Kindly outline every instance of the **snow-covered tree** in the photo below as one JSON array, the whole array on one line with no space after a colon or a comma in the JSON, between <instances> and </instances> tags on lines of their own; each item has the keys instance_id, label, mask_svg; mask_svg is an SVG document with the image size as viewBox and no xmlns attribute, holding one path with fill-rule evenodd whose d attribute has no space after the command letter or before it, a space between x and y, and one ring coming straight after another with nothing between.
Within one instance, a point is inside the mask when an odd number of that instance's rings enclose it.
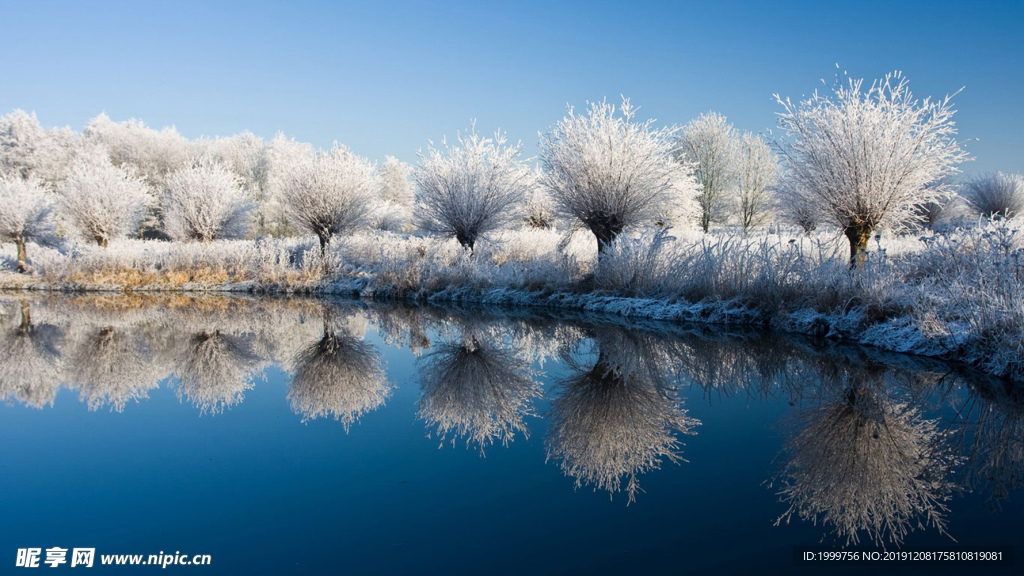
<instances>
[{"instance_id":1,"label":"snow-covered tree","mask_svg":"<svg viewBox=\"0 0 1024 576\"><path fill-rule=\"evenodd\" d=\"M41 163L41 157L45 143L45 131L39 123L34 113L30 114L18 109L0 118L0 172L25 178L35 175Z\"/></svg>"},{"instance_id":2,"label":"snow-covered tree","mask_svg":"<svg viewBox=\"0 0 1024 576\"><path fill-rule=\"evenodd\" d=\"M269 165L268 148L260 137L247 131L230 137L221 137L203 143L204 153L219 161L240 178L242 188L247 192L256 204L253 210L252 228L249 232L257 236L271 234L274 225L268 217L273 210L269 209L268 186Z\"/></svg>"},{"instance_id":3,"label":"snow-covered tree","mask_svg":"<svg viewBox=\"0 0 1024 576\"><path fill-rule=\"evenodd\" d=\"M194 145L176 131L175 127L167 127L159 131L148 127L141 121L133 119L122 122L114 122L105 114L101 114L86 124L82 135L86 145L102 145L108 152L111 164L118 166L126 165L135 169L148 185L153 201L143 223L143 230L152 232L161 230L160 206L157 201L163 198L167 188L169 176L192 158L199 155Z\"/></svg>"},{"instance_id":4,"label":"snow-covered tree","mask_svg":"<svg viewBox=\"0 0 1024 576\"><path fill-rule=\"evenodd\" d=\"M69 165L76 154L79 142L74 132L69 128L57 128L49 130L42 128L35 115L27 113L22 110L16 110L0 118L0 172L25 178L36 177L49 188L54 188L66 175Z\"/></svg>"},{"instance_id":5,"label":"snow-covered tree","mask_svg":"<svg viewBox=\"0 0 1024 576\"><path fill-rule=\"evenodd\" d=\"M318 236L321 252L326 252L327 245L335 235L347 233L366 225L372 209L373 195L378 189L373 165L367 160L357 156L344 146L335 145L330 152L319 152L304 162L300 162L292 173L285 192L286 203L293 226Z\"/></svg>"},{"instance_id":6,"label":"snow-covered tree","mask_svg":"<svg viewBox=\"0 0 1024 576\"><path fill-rule=\"evenodd\" d=\"M169 176L163 202L165 229L168 235L177 240L196 240L207 242L216 239L239 238L245 236L249 223L249 213L253 206L250 195L241 188L240 178L221 164L207 157L202 157Z\"/></svg>"},{"instance_id":7,"label":"snow-covered tree","mask_svg":"<svg viewBox=\"0 0 1024 576\"><path fill-rule=\"evenodd\" d=\"M156 196L162 193L166 187L169 175L196 154L193 145L176 131L175 127L168 127L158 131L148 127L141 121L133 119L122 122L114 122L105 114L101 114L89 122L83 130L85 140L104 145L109 153L111 163L116 166L127 165L133 167L147 182Z\"/></svg>"},{"instance_id":8,"label":"snow-covered tree","mask_svg":"<svg viewBox=\"0 0 1024 576\"><path fill-rule=\"evenodd\" d=\"M737 142L733 127L724 116L714 112L708 112L693 120L683 127L678 139L678 157L681 161L689 163L693 168L693 173L700 188L696 199L700 209L699 224L706 233L712 223L725 221L728 216L730 198L737 183L738 173Z\"/></svg>"},{"instance_id":9,"label":"snow-covered tree","mask_svg":"<svg viewBox=\"0 0 1024 576\"><path fill-rule=\"evenodd\" d=\"M492 138L484 138L472 129L467 136L459 135L454 146L442 140L442 148L438 149L431 144L425 152L419 152L419 164L413 169L413 177L417 184L416 207L417 218L422 228L428 231L457 239L461 245L472 250L476 242L481 236L504 226L518 218L520 204L528 191L531 180L531 170L520 160L521 144L506 145L506 138L499 132Z\"/></svg>"},{"instance_id":10,"label":"snow-covered tree","mask_svg":"<svg viewBox=\"0 0 1024 576\"><path fill-rule=\"evenodd\" d=\"M558 213L587 227L596 237L599 251L603 251L626 227L659 219L681 202L690 202L695 189L688 167L675 161L673 131L666 128L654 129L652 119L642 123L634 121L635 111L628 99L624 99L617 115L615 106L605 101L591 104L586 115L579 115L570 107L567 114L552 131L541 136L543 174L540 182L552 193Z\"/></svg>"},{"instance_id":11,"label":"snow-covered tree","mask_svg":"<svg viewBox=\"0 0 1024 576\"><path fill-rule=\"evenodd\" d=\"M831 96L817 93L797 104L775 95L783 108L778 121L790 138L775 142L793 179L800 183L798 190L807 195L807 204L818 208L821 220L839 227L849 240L852 267L861 262L871 234L878 227L897 227L913 218L916 207L940 197L947 191L934 184L957 170L957 165L968 158L955 139L956 132L950 95L940 100L915 100L905 78L897 72L886 76L865 89L862 80L849 79L846 83L838 82Z\"/></svg>"},{"instance_id":12,"label":"snow-covered tree","mask_svg":"<svg viewBox=\"0 0 1024 576\"><path fill-rule=\"evenodd\" d=\"M1020 214L1024 207L1024 176L1017 174L999 173L976 177L967 181L960 192L971 208L980 215L988 217L999 216L1010 218Z\"/></svg>"},{"instance_id":13,"label":"snow-covered tree","mask_svg":"<svg viewBox=\"0 0 1024 576\"><path fill-rule=\"evenodd\" d=\"M23 273L27 271L27 242L33 242L44 245L56 243L53 203L38 180L31 178L26 179L16 175L10 176L0 173L0 241L15 242L17 249L17 263L18 271Z\"/></svg>"},{"instance_id":14,"label":"snow-covered tree","mask_svg":"<svg viewBox=\"0 0 1024 576\"><path fill-rule=\"evenodd\" d=\"M757 135L745 132L739 139L736 156L736 206L740 224L745 232L766 222L771 218L773 202L771 191L777 180L779 166L777 158L767 143Z\"/></svg>"},{"instance_id":15,"label":"snow-covered tree","mask_svg":"<svg viewBox=\"0 0 1024 576\"><path fill-rule=\"evenodd\" d=\"M128 166L112 166L105 156L100 158L84 156L76 161L62 187L59 202L59 212L67 226L81 237L89 241L94 241L100 246L106 247L110 239L135 234L138 229L150 199L144 180L136 175L135 170Z\"/></svg>"},{"instance_id":16,"label":"snow-covered tree","mask_svg":"<svg viewBox=\"0 0 1024 576\"><path fill-rule=\"evenodd\" d=\"M409 179L411 167L391 156L387 156L385 162L377 169L377 178L379 186L376 205L374 211L374 226L379 229L400 232L407 228L412 218L412 211L415 190L413 184Z\"/></svg>"},{"instance_id":17,"label":"snow-covered tree","mask_svg":"<svg viewBox=\"0 0 1024 576\"><path fill-rule=\"evenodd\" d=\"M265 151L267 167L266 179L263 200L257 211L256 219L258 227L263 229L263 233L279 237L293 235L298 232L290 221L286 197L289 182L298 168L308 162L315 154L312 145L287 138L283 133L278 133L268 144Z\"/></svg>"}]
</instances>

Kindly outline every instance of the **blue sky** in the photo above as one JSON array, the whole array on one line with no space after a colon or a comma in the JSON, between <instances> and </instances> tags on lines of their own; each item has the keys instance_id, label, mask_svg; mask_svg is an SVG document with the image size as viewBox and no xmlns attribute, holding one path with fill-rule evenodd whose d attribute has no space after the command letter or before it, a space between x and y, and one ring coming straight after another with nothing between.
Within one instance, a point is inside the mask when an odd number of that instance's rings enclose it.
<instances>
[{"instance_id":1,"label":"blue sky","mask_svg":"<svg viewBox=\"0 0 1024 576\"><path fill-rule=\"evenodd\" d=\"M569 103L582 108L587 101L628 95L644 115L665 123L683 123L709 109L725 114L742 130L765 131L775 126L774 92L797 99L834 79L836 62L854 77L874 78L896 69L904 71L916 96L941 96L965 88L955 99L960 136L975 159L964 171L1024 171L1024 2L723 2L298 2L4 2L0 6L4 26L0 41L0 114L18 108L36 112L43 125L80 127L102 110L117 121L136 117L155 127L174 124L186 137L228 135L247 129L268 138L278 131L322 147L336 140L378 162L388 153L410 162L426 143L467 128L472 118L483 133L501 128L531 156L537 154L537 133L556 123Z\"/></svg>"}]
</instances>

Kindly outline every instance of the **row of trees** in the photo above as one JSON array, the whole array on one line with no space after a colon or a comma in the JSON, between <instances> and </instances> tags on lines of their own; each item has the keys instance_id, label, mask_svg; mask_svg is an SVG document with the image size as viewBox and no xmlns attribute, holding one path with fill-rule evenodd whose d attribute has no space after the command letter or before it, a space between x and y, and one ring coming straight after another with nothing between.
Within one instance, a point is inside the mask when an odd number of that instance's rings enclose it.
<instances>
[{"instance_id":1,"label":"row of trees","mask_svg":"<svg viewBox=\"0 0 1024 576\"><path fill-rule=\"evenodd\" d=\"M454 238L471 250L481 236L526 217L533 225L549 225L552 218L567 218L593 233L600 253L630 226L695 222L706 232L712 224L732 221L746 230L771 220L773 211L806 228L826 223L848 237L852 264L857 265L874 230L884 227L898 229L919 220L952 197L951 177L967 156L957 141L950 98L915 100L904 77L895 72L867 87L859 80L838 81L834 91L796 102L779 97L782 134L768 142L754 134L738 133L721 114L706 113L680 129L654 126L654 120L638 121L628 98L617 107L605 101L591 104L583 114L572 110L541 138L540 170L531 170L521 156L520 144L510 145L501 133L487 139L472 129L454 142L423 150L411 174L417 186L414 196L408 167L392 158L378 168L340 145L327 152L278 136L268 143L251 134L189 142L172 129L154 131L135 121L116 123L103 115L91 121L80 136L66 129L43 131L34 117L19 111L0 119L1 238L19 243L19 267L23 268L24 241L53 238L52 214L59 214L65 232L105 246L111 238L133 234L141 227L158 228L173 239L206 241L246 235L305 233L315 235L324 251L333 237L369 224L406 231L412 215L421 229ZM1020 209L1022 178L1000 175L972 181L965 187L972 206L985 213L1012 214Z\"/></svg>"}]
</instances>

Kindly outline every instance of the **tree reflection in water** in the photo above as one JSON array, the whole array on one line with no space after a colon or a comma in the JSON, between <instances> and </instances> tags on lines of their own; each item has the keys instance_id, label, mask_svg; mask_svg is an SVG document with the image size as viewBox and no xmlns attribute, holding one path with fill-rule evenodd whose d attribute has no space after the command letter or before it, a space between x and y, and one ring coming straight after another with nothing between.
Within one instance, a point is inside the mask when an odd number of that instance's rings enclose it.
<instances>
[{"instance_id":1,"label":"tree reflection in water","mask_svg":"<svg viewBox=\"0 0 1024 576\"><path fill-rule=\"evenodd\" d=\"M254 376L261 371L258 357L252 353L248 344L241 338L223 333L218 328L194 333L186 339L183 348L177 356L175 364L180 384L179 393L204 412L215 414L242 401L244 392L252 387Z\"/></svg>"},{"instance_id":2,"label":"tree reflection in water","mask_svg":"<svg viewBox=\"0 0 1024 576\"><path fill-rule=\"evenodd\" d=\"M827 399L801 414L799 431L786 445L787 460L781 474L779 496L790 506L776 523L789 522L794 516L824 526L847 545L859 543L862 532L876 545L900 544L910 531L930 526L945 534L946 504L955 488L950 474L960 460L952 451L949 435L937 420L923 417L921 411L907 401L891 398L885 382L887 375L885 367L869 364L838 364L825 357L820 364L819 378Z\"/></svg>"},{"instance_id":3,"label":"tree reflection in water","mask_svg":"<svg viewBox=\"0 0 1024 576\"><path fill-rule=\"evenodd\" d=\"M373 347L335 324L329 311L325 309L322 335L320 340L309 345L298 353L293 361L294 373L289 387L288 400L293 411L303 417L304 421L324 417L331 417L341 422L346 430L364 414L383 406L390 394L390 389L383 364Z\"/></svg>"},{"instance_id":4,"label":"tree reflection in water","mask_svg":"<svg viewBox=\"0 0 1024 576\"><path fill-rule=\"evenodd\" d=\"M419 373L422 391L418 414L431 427L436 427L437 434L444 442L450 435L453 445L457 438L465 438L467 445L476 444L482 452L496 441L506 446L518 433L528 437L529 432L523 418L534 415L531 402L542 395L541 386L535 379L529 360L523 358L520 349L513 350L503 347L498 335L473 327L463 327L457 343L449 341L438 345L421 360Z\"/></svg>"},{"instance_id":5,"label":"tree reflection in water","mask_svg":"<svg viewBox=\"0 0 1024 576\"><path fill-rule=\"evenodd\" d=\"M602 327L596 331L593 342L597 352L597 361L589 368L578 365L570 356L565 359L576 373L556 384L557 394L550 408L547 447L548 458L559 462L564 473L575 479L577 487L587 485L611 493L626 491L628 504L633 502L639 489L638 476L659 467L663 460L681 462L679 433L694 434L699 421L688 416L672 384L673 350L668 343L649 333L628 331L617 327Z\"/></svg>"},{"instance_id":6,"label":"tree reflection in water","mask_svg":"<svg viewBox=\"0 0 1024 576\"><path fill-rule=\"evenodd\" d=\"M149 358L136 335L112 326L99 328L89 327L80 335L69 363L69 383L80 391L80 397L92 411L109 403L112 410L121 412L128 401L137 401L148 397L148 391L157 387L163 375Z\"/></svg>"},{"instance_id":7,"label":"tree reflection in water","mask_svg":"<svg viewBox=\"0 0 1024 576\"><path fill-rule=\"evenodd\" d=\"M58 347L63 337L61 330L56 326L48 324L33 324L31 316L31 306L28 300L14 300L16 313L9 309L4 311L17 320L4 327L2 345L3 352L0 356L0 400L9 401L15 399L29 406L40 408L52 404L60 385L62 377L61 371L62 357Z\"/></svg>"}]
</instances>

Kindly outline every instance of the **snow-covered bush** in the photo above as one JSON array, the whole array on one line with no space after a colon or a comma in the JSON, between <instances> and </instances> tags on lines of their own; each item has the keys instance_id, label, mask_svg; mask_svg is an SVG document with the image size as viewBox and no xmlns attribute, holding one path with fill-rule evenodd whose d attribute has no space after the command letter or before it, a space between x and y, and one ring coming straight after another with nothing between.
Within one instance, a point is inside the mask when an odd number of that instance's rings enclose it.
<instances>
[{"instance_id":1,"label":"snow-covered bush","mask_svg":"<svg viewBox=\"0 0 1024 576\"><path fill-rule=\"evenodd\" d=\"M532 182L532 173L520 159L520 144L506 146L506 138L499 132L492 138L484 138L472 129L468 135L458 135L456 144L450 145L444 140L440 150L431 144L425 153L421 151L419 164L413 169L413 177L418 187L415 208L418 221L423 229L443 236L456 238L461 245L472 250L480 236L501 228L519 217L520 205Z\"/></svg>"},{"instance_id":2,"label":"snow-covered bush","mask_svg":"<svg viewBox=\"0 0 1024 576\"><path fill-rule=\"evenodd\" d=\"M372 210L373 195L378 186L371 163L342 146L335 145L330 152L319 152L297 165L291 174L285 190L285 200L291 222L297 228L317 236L322 253L326 253L327 246L335 235L350 233L366 225Z\"/></svg>"},{"instance_id":3,"label":"snow-covered bush","mask_svg":"<svg viewBox=\"0 0 1024 576\"><path fill-rule=\"evenodd\" d=\"M635 111L628 99L624 99L617 115L615 105L604 102L592 103L586 115L577 115L573 109L548 133L541 137L543 174L540 182L552 193L559 215L581 223L595 235L599 252L603 252L625 228L644 223L652 223L678 207L674 205L691 203L696 188L688 168L674 159L673 131L667 128L655 129L652 121L635 122Z\"/></svg>"},{"instance_id":4,"label":"snow-covered bush","mask_svg":"<svg viewBox=\"0 0 1024 576\"><path fill-rule=\"evenodd\" d=\"M136 175L135 170L128 166L112 166L106 157L97 158L82 157L73 166L61 189L58 211L68 228L81 238L106 247L111 239L131 235L137 232L150 198L144 180Z\"/></svg>"},{"instance_id":5,"label":"snow-covered bush","mask_svg":"<svg viewBox=\"0 0 1024 576\"><path fill-rule=\"evenodd\" d=\"M915 100L903 75L897 72L876 81L865 91L862 80L849 79L845 85L837 82L833 96L816 94L798 103L776 96L783 109L778 122L791 139L775 141L791 177L800 184L791 188L792 193L807 195L806 204L819 208L819 220L837 226L849 240L852 267L863 262L862 255L875 228L899 226L914 217L915 207L942 197L945 190L936 184L957 170L956 165L968 158L957 143L951 98Z\"/></svg>"},{"instance_id":6,"label":"snow-covered bush","mask_svg":"<svg viewBox=\"0 0 1024 576\"><path fill-rule=\"evenodd\" d=\"M206 242L216 239L227 239L244 237L250 223L249 213L253 207L250 195L241 188L239 178L220 163L205 156L192 161L190 165L175 172L169 177L163 201L164 221L167 234L179 241L196 240Z\"/></svg>"},{"instance_id":7,"label":"snow-covered bush","mask_svg":"<svg viewBox=\"0 0 1024 576\"><path fill-rule=\"evenodd\" d=\"M1015 217L1024 209L1024 176L1017 174L1000 173L981 176L969 180L964 183L961 194L966 200L971 209L982 216L991 217Z\"/></svg>"},{"instance_id":8,"label":"snow-covered bush","mask_svg":"<svg viewBox=\"0 0 1024 576\"><path fill-rule=\"evenodd\" d=\"M19 176L10 176L0 173L0 241L15 242L17 249L17 270L23 273L27 271L27 243L32 242L45 245L51 245L56 243L53 203L38 180L31 178L26 179Z\"/></svg>"}]
</instances>

